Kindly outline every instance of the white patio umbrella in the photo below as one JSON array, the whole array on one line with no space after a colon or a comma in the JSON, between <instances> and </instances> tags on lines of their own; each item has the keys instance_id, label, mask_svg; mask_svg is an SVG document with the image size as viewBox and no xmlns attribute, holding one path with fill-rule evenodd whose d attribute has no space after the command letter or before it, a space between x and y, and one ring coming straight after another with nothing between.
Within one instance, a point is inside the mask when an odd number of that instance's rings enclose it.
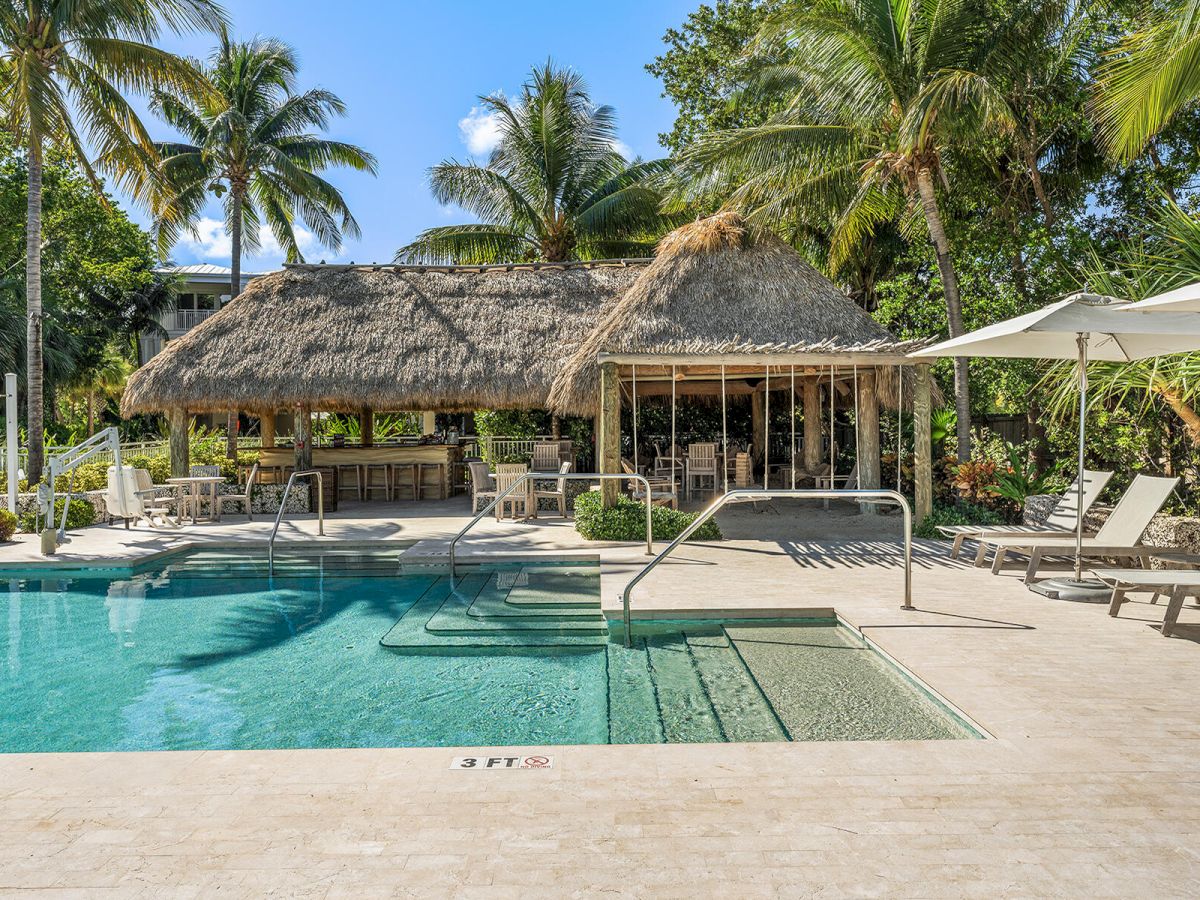
<instances>
[{"instance_id":1,"label":"white patio umbrella","mask_svg":"<svg viewBox=\"0 0 1200 900\"><path fill-rule=\"evenodd\" d=\"M1189 285L1153 296L1125 307L1124 310L1130 313L1151 312L1157 313L1172 312L1200 312L1200 281Z\"/></svg>"},{"instance_id":2,"label":"white patio umbrella","mask_svg":"<svg viewBox=\"0 0 1200 900\"><path fill-rule=\"evenodd\" d=\"M1034 312L997 323L910 354L914 358L947 357L997 357L1077 360L1080 389L1078 461L1079 511L1083 509L1085 426L1087 395L1086 367L1088 360L1126 362L1168 354L1200 350L1200 314L1192 312L1133 312L1131 302L1089 293L1076 293ZM1068 599L1094 599L1111 590L1100 581L1082 578L1082 545L1083 515L1078 515L1074 577L1041 581L1034 590Z\"/></svg>"}]
</instances>

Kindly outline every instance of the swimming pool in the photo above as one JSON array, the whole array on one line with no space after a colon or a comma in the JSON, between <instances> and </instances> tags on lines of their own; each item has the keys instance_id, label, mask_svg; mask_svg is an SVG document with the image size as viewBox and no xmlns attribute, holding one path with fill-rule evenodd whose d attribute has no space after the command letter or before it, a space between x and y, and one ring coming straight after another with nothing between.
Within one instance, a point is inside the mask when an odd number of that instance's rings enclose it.
<instances>
[{"instance_id":1,"label":"swimming pool","mask_svg":"<svg viewBox=\"0 0 1200 900\"><path fill-rule=\"evenodd\" d=\"M395 556L347 551L298 556L280 554L275 577L268 578L261 553L207 552L183 554L139 572L0 573L0 752L582 744L732 741L931 739L977 738L977 732L835 620L809 624L740 622L636 623L634 647L627 649L599 614L599 569L586 565L519 565L470 571L453 586L443 571L400 572Z\"/></svg>"}]
</instances>

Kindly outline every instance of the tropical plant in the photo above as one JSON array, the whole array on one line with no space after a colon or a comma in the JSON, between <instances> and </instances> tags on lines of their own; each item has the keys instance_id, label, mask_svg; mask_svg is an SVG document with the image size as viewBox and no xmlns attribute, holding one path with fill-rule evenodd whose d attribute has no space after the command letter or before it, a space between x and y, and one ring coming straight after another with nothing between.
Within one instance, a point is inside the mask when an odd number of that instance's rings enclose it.
<instances>
[{"instance_id":1,"label":"tropical plant","mask_svg":"<svg viewBox=\"0 0 1200 900\"><path fill-rule=\"evenodd\" d=\"M604 508L599 491L586 491L575 498L574 505L577 532L586 540L619 541L645 541L646 519L645 505L626 496L620 496L615 507ZM655 505L652 509L651 529L655 540L668 541L677 537L700 515ZM696 541L713 541L723 539L716 520L708 520L688 539Z\"/></svg>"},{"instance_id":2,"label":"tropical plant","mask_svg":"<svg viewBox=\"0 0 1200 900\"><path fill-rule=\"evenodd\" d=\"M99 363L88 370L69 388L65 399L84 404L87 437L94 436L98 402L106 404L121 397L126 383L134 368L123 349L111 343L105 349L104 355Z\"/></svg>"},{"instance_id":3,"label":"tropical plant","mask_svg":"<svg viewBox=\"0 0 1200 900\"><path fill-rule=\"evenodd\" d=\"M17 529L19 524L16 514L6 509L0 509L0 543L10 541Z\"/></svg>"},{"instance_id":4,"label":"tropical plant","mask_svg":"<svg viewBox=\"0 0 1200 900\"><path fill-rule=\"evenodd\" d=\"M198 80L192 65L151 44L166 30L176 31L219 27L224 13L212 0L28 0L22 1L0 3L0 112L5 130L20 140L27 154L26 267L28 470L32 484L40 480L44 461L43 337L42 282L42 181L44 156L48 148L57 149L78 163L98 193L103 190L86 148L81 130L119 182L141 179L154 167L156 149L135 111L122 95L126 92L142 92L161 86L183 89L195 88Z\"/></svg>"},{"instance_id":5,"label":"tropical plant","mask_svg":"<svg viewBox=\"0 0 1200 900\"><path fill-rule=\"evenodd\" d=\"M1179 111L1200 97L1200 0L1175 0L1162 4L1147 4L1141 27L1126 35L1110 52L1097 72L1094 111L1100 143L1115 157L1127 161L1135 159Z\"/></svg>"},{"instance_id":6,"label":"tropical plant","mask_svg":"<svg viewBox=\"0 0 1200 900\"><path fill-rule=\"evenodd\" d=\"M1049 478L1047 473L1039 473L1029 463L1026 449L1010 444L1006 444L1007 469L997 469L995 473L995 482L994 493L1021 508L1027 497L1045 492Z\"/></svg>"},{"instance_id":7,"label":"tropical plant","mask_svg":"<svg viewBox=\"0 0 1200 900\"><path fill-rule=\"evenodd\" d=\"M881 224L900 220L908 234L923 217L940 272L950 336L964 333L959 284L937 188L949 189L945 157L967 150L978 134L1011 130L1013 117L1003 90L1022 35L1028 35L1031 21L1053 20L1058 12L1054 4L1020 0L1001 12L977 0L820 0L812 4L789 4L769 18L758 39L771 58L779 57L781 46L791 52L787 62L766 66L751 90L778 92L787 98L783 109L762 125L712 133L700 139L682 155L678 175L686 195L728 194L729 202L762 220L784 223L801 209L829 220L830 268L837 270ZM970 455L970 414L967 360L959 358L954 364L959 459Z\"/></svg>"},{"instance_id":8,"label":"tropical plant","mask_svg":"<svg viewBox=\"0 0 1200 900\"><path fill-rule=\"evenodd\" d=\"M970 525L987 526L999 525L1003 523L1002 517L995 511L986 507L963 501L953 505L938 505L914 528L913 535L921 539L949 540L938 530L938 526Z\"/></svg>"},{"instance_id":9,"label":"tropical plant","mask_svg":"<svg viewBox=\"0 0 1200 900\"><path fill-rule=\"evenodd\" d=\"M222 27L219 44L201 69L205 82L189 91L156 91L151 108L187 142L163 142L158 148L162 158L160 181L147 183L160 249L164 252L199 218L210 194L223 199L225 227L231 241L230 297L240 294L242 255L261 249L260 227L268 227L290 262L304 261L294 224L300 218L322 245L338 252L344 235L359 237L360 229L340 191L320 175L334 165L375 174L376 158L358 146L318 136L335 116L345 115L345 104L333 93L318 88L297 93L298 60L293 49L281 41L261 37L236 43ZM236 451L236 413L231 413L227 431L230 456Z\"/></svg>"},{"instance_id":10,"label":"tropical plant","mask_svg":"<svg viewBox=\"0 0 1200 900\"><path fill-rule=\"evenodd\" d=\"M531 260L552 261L647 255L667 224L659 210L661 197L654 180L668 168L665 160L628 162L617 149L614 109L594 105L579 74L547 63L534 70L515 100L498 93L479 98L482 107L496 122L500 138L486 165L448 159L431 168L429 175L433 196L439 203L456 205L480 218L480 223L432 227L396 253L397 262L458 262L487 263Z\"/></svg>"}]
</instances>

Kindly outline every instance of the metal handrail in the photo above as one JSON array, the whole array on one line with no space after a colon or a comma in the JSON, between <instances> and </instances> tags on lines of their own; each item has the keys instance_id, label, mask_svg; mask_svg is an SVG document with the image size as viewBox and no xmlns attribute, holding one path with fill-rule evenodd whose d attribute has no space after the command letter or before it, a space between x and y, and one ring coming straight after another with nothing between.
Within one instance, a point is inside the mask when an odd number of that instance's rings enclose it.
<instances>
[{"instance_id":1,"label":"metal handrail","mask_svg":"<svg viewBox=\"0 0 1200 900\"><path fill-rule=\"evenodd\" d=\"M894 502L903 510L904 536L904 598L901 609L913 609L911 597L912 513L906 497L896 491L884 490L738 489L726 493L717 498L662 551L628 582L622 595L625 647L631 647L630 601L632 589L651 571L726 504L733 501L778 497L791 497L809 499L851 499Z\"/></svg>"},{"instance_id":2,"label":"metal handrail","mask_svg":"<svg viewBox=\"0 0 1200 900\"><path fill-rule=\"evenodd\" d=\"M300 477L315 476L318 484L318 515L319 535L324 536L323 478L322 473L316 469L293 471L285 487L280 506L268 544L269 574L273 576L273 547L286 505L290 490L295 480Z\"/></svg>"},{"instance_id":3,"label":"metal handrail","mask_svg":"<svg viewBox=\"0 0 1200 900\"><path fill-rule=\"evenodd\" d=\"M648 555L653 555L652 530L652 505L649 481L642 475L627 473L524 473L510 487L496 497L484 510L479 513L450 541L449 548L450 577L452 587L456 578L455 546L461 538L493 510L519 486L532 481L567 480L632 480L640 482L645 487L646 511L646 551Z\"/></svg>"}]
</instances>

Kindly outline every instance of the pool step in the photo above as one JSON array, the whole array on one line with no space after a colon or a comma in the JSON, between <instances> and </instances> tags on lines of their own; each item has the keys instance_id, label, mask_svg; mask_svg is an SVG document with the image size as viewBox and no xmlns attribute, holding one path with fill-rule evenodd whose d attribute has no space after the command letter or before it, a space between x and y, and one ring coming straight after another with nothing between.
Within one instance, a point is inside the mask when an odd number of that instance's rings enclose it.
<instances>
[{"instance_id":1,"label":"pool step","mask_svg":"<svg viewBox=\"0 0 1200 900\"><path fill-rule=\"evenodd\" d=\"M620 640L613 640L607 646L609 707L609 742L615 744L638 743L663 743L665 739L645 638L636 635L631 648L626 648Z\"/></svg>"},{"instance_id":2,"label":"pool step","mask_svg":"<svg viewBox=\"0 0 1200 900\"><path fill-rule=\"evenodd\" d=\"M397 551L323 550L316 554L312 549L305 551L276 551L275 556L275 576L309 577L316 576L395 577L398 572ZM268 554L265 549L250 551L200 551L166 562L164 568L170 576L190 578L243 576L268 578L269 572Z\"/></svg>"},{"instance_id":3,"label":"pool step","mask_svg":"<svg viewBox=\"0 0 1200 900\"><path fill-rule=\"evenodd\" d=\"M498 617L470 617L467 612L493 583L492 592L501 596L485 598L485 603L502 602L503 589L494 586L494 573L465 575L452 585L448 576L438 576L425 593L396 623L380 641L383 646L407 652L435 651L445 648L494 648L519 647L572 648L602 647L608 642L607 627L597 607L592 622L577 619Z\"/></svg>"},{"instance_id":4,"label":"pool step","mask_svg":"<svg viewBox=\"0 0 1200 900\"><path fill-rule=\"evenodd\" d=\"M727 740L737 742L765 742L790 740L789 736L757 682L722 628L719 634L685 634L697 672L721 724Z\"/></svg>"},{"instance_id":5,"label":"pool step","mask_svg":"<svg viewBox=\"0 0 1200 900\"><path fill-rule=\"evenodd\" d=\"M681 632L648 635L646 639L650 669L657 699L665 740L674 743L722 742L726 740L723 728L701 681L685 637Z\"/></svg>"}]
</instances>

